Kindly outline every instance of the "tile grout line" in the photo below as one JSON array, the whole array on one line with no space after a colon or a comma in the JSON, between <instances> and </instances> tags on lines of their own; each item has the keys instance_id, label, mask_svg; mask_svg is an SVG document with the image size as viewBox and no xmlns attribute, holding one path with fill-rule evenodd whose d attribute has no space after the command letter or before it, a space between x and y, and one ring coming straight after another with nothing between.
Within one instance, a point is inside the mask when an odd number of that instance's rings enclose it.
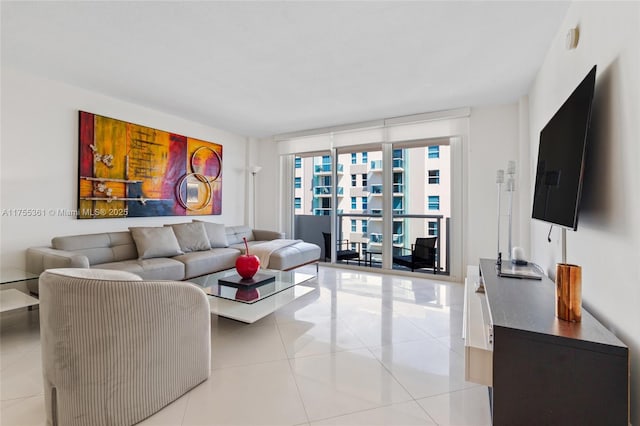
<instances>
[{"instance_id":1,"label":"tile grout line","mask_svg":"<svg viewBox=\"0 0 640 426\"><path fill-rule=\"evenodd\" d=\"M393 373L390 369L386 367L382 361L377 358L370 348L367 348L376 361L378 361L380 364L393 378L405 391L411 398L411 401L415 402L426 415L432 420L434 424L439 425L439 424L419 402L418 402L418 398L415 397L400 381ZM451 391L447 392L444 392L440 394L434 395L428 397L420 398L419 399L423 399L428 398L435 396L451 393Z\"/></svg>"},{"instance_id":2,"label":"tile grout line","mask_svg":"<svg viewBox=\"0 0 640 426\"><path fill-rule=\"evenodd\" d=\"M287 357L287 362L289 369L289 371L294 381L296 388L298 397L304 411L306 419L306 423L310 425L310 419L306 405L302 396L296 375L291 364L291 358L288 356L285 343L284 342L278 321L275 321L277 331L280 338L280 341L283 347L284 352Z\"/></svg>"}]
</instances>

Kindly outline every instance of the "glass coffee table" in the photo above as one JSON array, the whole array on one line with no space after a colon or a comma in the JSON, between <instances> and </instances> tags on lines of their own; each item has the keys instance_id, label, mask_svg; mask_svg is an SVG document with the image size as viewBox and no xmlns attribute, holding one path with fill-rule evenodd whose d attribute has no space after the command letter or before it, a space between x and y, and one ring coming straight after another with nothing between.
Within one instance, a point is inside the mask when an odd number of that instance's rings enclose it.
<instances>
[{"instance_id":1,"label":"glass coffee table","mask_svg":"<svg viewBox=\"0 0 640 426\"><path fill-rule=\"evenodd\" d=\"M313 275L292 271L284 271L261 269L259 273L275 276L275 281L249 286L227 285L218 281L222 278L236 275L236 269L223 271L186 280L203 288L210 297L211 312L224 317L247 323L252 323L272 313L281 307L300 297L313 291L314 287L299 285L315 277Z\"/></svg>"},{"instance_id":2,"label":"glass coffee table","mask_svg":"<svg viewBox=\"0 0 640 426\"><path fill-rule=\"evenodd\" d=\"M29 307L30 310L32 306L39 304L39 300L14 288L0 289L0 312L3 312L24 307ZM31 280L37 280L39 275L13 268L9 268L0 270L0 285L9 284L17 284L21 282L25 282Z\"/></svg>"}]
</instances>

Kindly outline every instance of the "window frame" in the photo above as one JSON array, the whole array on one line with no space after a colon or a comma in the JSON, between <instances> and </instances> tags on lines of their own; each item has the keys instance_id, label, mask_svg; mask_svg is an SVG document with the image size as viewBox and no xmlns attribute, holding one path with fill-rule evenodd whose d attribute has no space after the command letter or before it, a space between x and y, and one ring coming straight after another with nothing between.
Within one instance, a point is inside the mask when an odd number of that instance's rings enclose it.
<instances>
[{"instance_id":1,"label":"window frame","mask_svg":"<svg viewBox=\"0 0 640 426\"><path fill-rule=\"evenodd\" d=\"M440 157L440 146L438 145L431 145L427 146L427 158L430 159L439 159Z\"/></svg>"},{"instance_id":2,"label":"window frame","mask_svg":"<svg viewBox=\"0 0 640 426\"><path fill-rule=\"evenodd\" d=\"M440 184L440 170L438 169L429 169L427 175L427 182L429 185ZM434 172L433 176L432 172Z\"/></svg>"},{"instance_id":3,"label":"window frame","mask_svg":"<svg viewBox=\"0 0 640 426\"><path fill-rule=\"evenodd\" d=\"M428 195L427 198L427 210L432 211L436 211L440 210L440 196L438 195ZM433 208L433 206L437 206L437 208Z\"/></svg>"}]
</instances>

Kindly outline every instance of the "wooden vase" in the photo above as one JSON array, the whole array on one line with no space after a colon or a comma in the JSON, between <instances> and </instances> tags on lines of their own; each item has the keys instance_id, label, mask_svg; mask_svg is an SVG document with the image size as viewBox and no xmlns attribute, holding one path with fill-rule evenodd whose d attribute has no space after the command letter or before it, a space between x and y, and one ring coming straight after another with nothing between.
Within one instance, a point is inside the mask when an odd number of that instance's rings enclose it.
<instances>
[{"instance_id":1,"label":"wooden vase","mask_svg":"<svg viewBox=\"0 0 640 426\"><path fill-rule=\"evenodd\" d=\"M572 322L581 322L581 266L570 264L558 263L556 266L556 316L560 319Z\"/></svg>"}]
</instances>

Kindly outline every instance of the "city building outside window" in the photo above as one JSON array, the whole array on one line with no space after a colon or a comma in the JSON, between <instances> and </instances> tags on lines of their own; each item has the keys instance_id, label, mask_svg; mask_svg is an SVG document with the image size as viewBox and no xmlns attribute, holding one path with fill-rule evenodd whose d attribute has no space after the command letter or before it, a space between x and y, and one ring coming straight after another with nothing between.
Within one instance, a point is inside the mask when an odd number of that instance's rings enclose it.
<instances>
[{"instance_id":1,"label":"city building outside window","mask_svg":"<svg viewBox=\"0 0 640 426\"><path fill-rule=\"evenodd\" d=\"M429 221L428 224L428 235L431 236L437 236L438 234L438 223L435 221Z\"/></svg>"},{"instance_id":2,"label":"city building outside window","mask_svg":"<svg viewBox=\"0 0 640 426\"><path fill-rule=\"evenodd\" d=\"M351 177L351 186L355 187L357 184L356 178L357 176L356 174L352 174Z\"/></svg>"},{"instance_id":3,"label":"city building outside window","mask_svg":"<svg viewBox=\"0 0 640 426\"><path fill-rule=\"evenodd\" d=\"M367 164L368 162L368 152L362 152L362 162L363 164Z\"/></svg>"},{"instance_id":4,"label":"city building outside window","mask_svg":"<svg viewBox=\"0 0 640 426\"><path fill-rule=\"evenodd\" d=\"M440 197L438 196L428 196L428 210L439 210L440 208Z\"/></svg>"},{"instance_id":5,"label":"city building outside window","mask_svg":"<svg viewBox=\"0 0 640 426\"><path fill-rule=\"evenodd\" d=\"M295 203L294 207L297 209L300 209L301 207L301 198L299 197L295 197Z\"/></svg>"},{"instance_id":6,"label":"city building outside window","mask_svg":"<svg viewBox=\"0 0 640 426\"><path fill-rule=\"evenodd\" d=\"M297 188L301 188L302 184L301 183L301 177L295 177L294 184L296 189Z\"/></svg>"},{"instance_id":7,"label":"city building outside window","mask_svg":"<svg viewBox=\"0 0 640 426\"><path fill-rule=\"evenodd\" d=\"M398 213L403 214L404 212L404 198L402 197L393 197L393 209L395 213Z\"/></svg>"},{"instance_id":8,"label":"city building outside window","mask_svg":"<svg viewBox=\"0 0 640 426\"><path fill-rule=\"evenodd\" d=\"M357 209L357 204L356 197L351 197L351 207L353 210Z\"/></svg>"},{"instance_id":9,"label":"city building outside window","mask_svg":"<svg viewBox=\"0 0 640 426\"><path fill-rule=\"evenodd\" d=\"M368 222L367 220L363 220L361 221L362 233L366 234L368 229Z\"/></svg>"},{"instance_id":10,"label":"city building outside window","mask_svg":"<svg viewBox=\"0 0 640 426\"><path fill-rule=\"evenodd\" d=\"M351 232L356 232L357 228L356 220L352 219L351 222Z\"/></svg>"},{"instance_id":11,"label":"city building outside window","mask_svg":"<svg viewBox=\"0 0 640 426\"><path fill-rule=\"evenodd\" d=\"M362 176L362 185L363 187L367 187L368 185L368 177L366 173L363 173Z\"/></svg>"},{"instance_id":12,"label":"city building outside window","mask_svg":"<svg viewBox=\"0 0 640 426\"><path fill-rule=\"evenodd\" d=\"M351 164L356 164L357 162L357 154L355 153L351 153Z\"/></svg>"},{"instance_id":13,"label":"city building outside window","mask_svg":"<svg viewBox=\"0 0 640 426\"><path fill-rule=\"evenodd\" d=\"M298 157L296 157L295 160L295 168L297 169L302 167L302 158Z\"/></svg>"},{"instance_id":14,"label":"city building outside window","mask_svg":"<svg viewBox=\"0 0 640 426\"><path fill-rule=\"evenodd\" d=\"M428 158L439 158L439 146L435 145L437 146L428 146Z\"/></svg>"},{"instance_id":15,"label":"city building outside window","mask_svg":"<svg viewBox=\"0 0 640 426\"><path fill-rule=\"evenodd\" d=\"M428 184L439 184L440 182L440 170L429 170L428 173Z\"/></svg>"},{"instance_id":16,"label":"city building outside window","mask_svg":"<svg viewBox=\"0 0 640 426\"><path fill-rule=\"evenodd\" d=\"M362 205L362 210L366 210L368 209L367 198L368 197L361 197Z\"/></svg>"}]
</instances>

